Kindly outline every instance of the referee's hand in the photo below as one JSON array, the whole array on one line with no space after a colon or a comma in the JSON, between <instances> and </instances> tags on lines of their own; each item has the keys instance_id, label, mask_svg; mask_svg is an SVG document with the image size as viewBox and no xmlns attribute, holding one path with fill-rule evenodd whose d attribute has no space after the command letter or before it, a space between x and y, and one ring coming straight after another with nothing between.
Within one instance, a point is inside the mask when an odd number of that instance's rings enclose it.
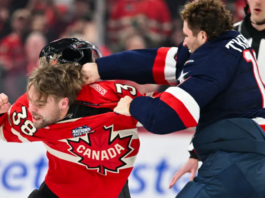
<instances>
[{"instance_id":1,"label":"referee's hand","mask_svg":"<svg viewBox=\"0 0 265 198\"><path fill-rule=\"evenodd\" d=\"M172 179L170 183L169 188L173 188L171 187L175 185L175 184L183 175L187 173L191 173L190 176L190 180L193 180L196 174L198 167L198 160L193 158L189 158L187 162L176 172Z\"/></svg>"}]
</instances>

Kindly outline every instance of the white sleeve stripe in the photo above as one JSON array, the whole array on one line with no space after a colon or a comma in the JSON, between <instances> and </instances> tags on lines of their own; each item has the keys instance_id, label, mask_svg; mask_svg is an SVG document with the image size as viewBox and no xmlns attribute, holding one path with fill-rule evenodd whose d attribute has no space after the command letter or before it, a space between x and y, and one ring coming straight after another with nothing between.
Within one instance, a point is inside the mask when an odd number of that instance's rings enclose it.
<instances>
[{"instance_id":1,"label":"white sleeve stripe","mask_svg":"<svg viewBox=\"0 0 265 198\"><path fill-rule=\"evenodd\" d=\"M4 140L5 142L6 140L3 133L3 124L0 128L0 139Z\"/></svg>"},{"instance_id":2,"label":"white sleeve stripe","mask_svg":"<svg viewBox=\"0 0 265 198\"><path fill-rule=\"evenodd\" d=\"M20 133L13 128L11 128L12 133L18 137L18 139L22 142L30 142L27 138L23 137Z\"/></svg>"},{"instance_id":3,"label":"white sleeve stripe","mask_svg":"<svg viewBox=\"0 0 265 198\"><path fill-rule=\"evenodd\" d=\"M138 121L136 127L143 127L143 125L139 122Z\"/></svg>"},{"instance_id":4,"label":"white sleeve stripe","mask_svg":"<svg viewBox=\"0 0 265 198\"><path fill-rule=\"evenodd\" d=\"M74 122L82 118L72 118L74 119L69 119L57 122L56 124L66 123L70 122Z\"/></svg>"},{"instance_id":5,"label":"white sleeve stripe","mask_svg":"<svg viewBox=\"0 0 265 198\"><path fill-rule=\"evenodd\" d=\"M188 151L193 151L194 150L194 146L192 142L191 142L188 148Z\"/></svg>"},{"instance_id":6,"label":"white sleeve stripe","mask_svg":"<svg viewBox=\"0 0 265 198\"><path fill-rule=\"evenodd\" d=\"M81 157L77 156L73 156L69 154L64 153L57 150L53 149L44 143L45 146L48 152L53 155L61 159L75 163L78 163L79 160L81 160Z\"/></svg>"},{"instance_id":7,"label":"white sleeve stripe","mask_svg":"<svg viewBox=\"0 0 265 198\"><path fill-rule=\"evenodd\" d=\"M11 126L12 124L12 123L10 119L10 113L13 106L13 105L9 108L8 115L8 120L10 124Z\"/></svg>"},{"instance_id":8,"label":"white sleeve stripe","mask_svg":"<svg viewBox=\"0 0 265 198\"><path fill-rule=\"evenodd\" d=\"M259 117L251 119L257 123L257 124L261 125L265 125L265 119L261 117Z\"/></svg>"},{"instance_id":9,"label":"white sleeve stripe","mask_svg":"<svg viewBox=\"0 0 265 198\"><path fill-rule=\"evenodd\" d=\"M198 104L192 96L187 92L179 87L170 87L165 91L171 94L176 98L182 102L196 121L198 124L198 122L200 115L200 108Z\"/></svg>"},{"instance_id":10,"label":"white sleeve stripe","mask_svg":"<svg viewBox=\"0 0 265 198\"><path fill-rule=\"evenodd\" d=\"M176 85L176 63L175 56L177 53L178 49L177 47L173 47L169 49L166 56L164 72L165 76L165 80L171 85Z\"/></svg>"},{"instance_id":11,"label":"white sleeve stripe","mask_svg":"<svg viewBox=\"0 0 265 198\"><path fill-rule=\"evenodd\" d=\"M134 167L133 166L136 159L136 156L132 156L134 157L124 158L121 160L123 161L127 164L123 167L122 168L122 169Z\"/></svg>"},{"instance_id":12,"label":"white sleeve stripe","mask_svg":"<svg viewBox=\"0 0 265 198\"><path fill-rule=\"evenodd\" d=\"M135 129L129 129L123 130L113 131L111 134L110 140L113 141L118 134L120 134L118 135L122 138L127 137L131 135L133 136L132 139L139 139L138 132L137 128L133 128Z\"/></svg>"}]
</instances>

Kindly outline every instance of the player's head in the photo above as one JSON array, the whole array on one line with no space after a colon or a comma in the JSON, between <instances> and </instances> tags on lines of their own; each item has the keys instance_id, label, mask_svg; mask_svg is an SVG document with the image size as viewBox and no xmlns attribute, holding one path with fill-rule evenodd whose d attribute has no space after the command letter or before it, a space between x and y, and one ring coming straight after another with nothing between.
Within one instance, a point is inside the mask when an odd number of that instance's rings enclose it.
<instances>
[{"instance_id":1,"label":"player's head","mask_svg":"<svg viewBox=\"0 0 265 198\"><path fill-rule=\"evenodd\" d=\"M40 66L44 66L47 65L49 66L54 64L58 62L58 63L62 64L67 63L74 63L77 65L83 65L86 63L91 62L95 62L96 59L101 57L102 56L100 51L94 45L89 42L76 38L65 38L57 40L56 40L50 43L44 47L41 51L39 56Z\"/></svg>"},{"instance_id":2,"label":"player's head","mask_svg":"<svg viewBox=\"0 0 265 198\"><path fill-rule=\"evenodd\" d=\"M198 0L191 3L186 4L181 12L181 17L184 22L183 31L185 37L183 45L189 48L192 54L195 50L208 41L218 38L221 34L229 30L233 30L233 18L231 14L225 7L221 1L217 0Z\"/></svg>"},{"instance_id":3,"label":"player's head","mask_svg":"<svg viewBox=\"0 0 265 198\"><path fill-rule=\"evenodd\" d=\"M51 43L44 47L40 55L40 67L36 68L30 75L27 90L29 102L29 111L33 117L33 123L36 128L42 128L63 119L66 115L70 105L73 104L84 83L84 76L81 71L82 65L88 62L94 62L96 58L101 56L100 52L91 44L77 39L62 39Z\"/></svg>"},{"instance_id":4,"label":"player's head","mask_svg":"<svg viewBox=\"0 0 265 198\"><path fill-rule=\"evenodd\" d=\"M29 111L33 117L33 123L36 128L42 128L63 119L66 115L70 105L73 104L84 83L84 77L81 71L81 67L77 67L72 63L67 63L65 64L56 64L51 67L38 67L30 74L27 89L28 98L29 102Z\"/></svg>"},{"instance_id":5,"label":"player's head","mask_svg":"<svg viewBox=\"0 0 265 198\"><path fill-rule=\"evenodd\" d=\"M245 0L246 4L246 6L245 11L248 16L249 14L252 22L253 23L257 25L261 25L265 24L265 1L263 0ZM249 13L248 14L248 9L251 12Z\"/></svg>"}]
</instances>

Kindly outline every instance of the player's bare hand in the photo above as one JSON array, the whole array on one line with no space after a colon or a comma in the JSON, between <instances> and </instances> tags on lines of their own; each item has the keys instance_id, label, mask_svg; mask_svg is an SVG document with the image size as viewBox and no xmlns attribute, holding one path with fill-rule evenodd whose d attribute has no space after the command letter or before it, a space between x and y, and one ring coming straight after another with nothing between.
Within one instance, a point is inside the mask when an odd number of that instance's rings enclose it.
<instances>
[{"instance_id":1,"label":"player's bare hand","mask_svg":"<svg viewBox=\"0 0 265 198\"><path fill-rule=\"evenodd\" d=\"M5 113L8 111L11 106L12 105L8 102L8 98L7 95L6 95L3 93L1 93L0 96L0 114Z\"/></svg>"},{"instance_id":2,"label":"player's bare hand","mask_svg":"<svg viewBox=\"0 0 265 198\"><path fill-rule=\"evenodd\" d=\"M186 173L191 173L190 178L190 180L193 180L197 171L198 167L198 160L193 158L189 158L189 159L175 174L172 179L170 183L169 188L173 188L171 187L174 186L174 185L179 179L180 178Z\"/></svg>"},{"instance_id":3,"label":"player's bare hand","mask_svg":"<svg viewBox=\"0 0 265 198\"><path fill-rule=\"evenodd\" d=\"M125 96L123 99L122 97L118 104L114 109L114 113L115 112L119 114L127 116L131 116L131 115L129 111L130 104L132 100L132 98L128 96Z\"/></svg>"},{"instance_id":4,"label":"player's bare hand","mask_svg":"<svg viewBox=\"0 0 265 198\"><path fill-rule=\"evenodd\" d=\"M82 71L85 75L85 84L90 84L95 82L99 80L100 78L98 70L97 63L87 63L82 66Z\"/></svg>"}]
</instances>

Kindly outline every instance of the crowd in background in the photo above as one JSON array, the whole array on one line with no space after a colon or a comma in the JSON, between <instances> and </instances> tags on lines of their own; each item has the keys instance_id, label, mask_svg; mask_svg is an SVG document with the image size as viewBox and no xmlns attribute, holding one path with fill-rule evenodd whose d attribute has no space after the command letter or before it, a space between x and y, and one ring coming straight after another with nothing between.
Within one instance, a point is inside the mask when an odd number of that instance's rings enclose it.
<instances>
[{"instance_id":1,"label":"crowd in background","mask_svg":"<svg viewBox=\"0 0 265 198\"><path fill-rule=\"evenodd\" d=\"M27 75L36 67L38 67L38 58L40 50L49 42L56 39L66 37L77 37L91 42L97 45L104 56L121 51L134 49L177 46L183 40L182 27L182 23L179 14L181 7L185 4L186 0L102 0L103 4L102 23L103 30L98 27L96 20L98 9L98 0L0 0L0 93L6 93L9 97L11 104L21 95L26 91ZM242 20L244 16L244 9L245 4L243 0L222 0L233 14L235 22ZM153 85L139 86L140 91L144 92L155 91L162 91L165 87ZM100 39L99 35L104 35Z\"/></svg>"}]
</instances>

